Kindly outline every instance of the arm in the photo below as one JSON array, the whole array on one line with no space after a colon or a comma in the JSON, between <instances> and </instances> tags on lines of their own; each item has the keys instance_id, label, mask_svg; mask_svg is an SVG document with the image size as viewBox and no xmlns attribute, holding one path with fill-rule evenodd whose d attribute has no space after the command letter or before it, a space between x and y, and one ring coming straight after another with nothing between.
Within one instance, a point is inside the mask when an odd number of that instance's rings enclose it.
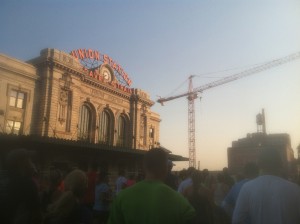
<instances>
[{"instance_id":1,"label":"arm","mask_svg":"<svg viewBox=\"0 0 300 224\"><path fill-rule=\"evenodd\" d=\"M230 217L232 217L235 204L233 197L234 192L234 188L233 186L222 202L221 206Z\"/></svg>"},{"instance_id":2,"label":"arm","mask_svg":"<svg viewBox=\"0 0 300 224\"><path fill-rule=\"evenodd\" d=\"M124 220L121 208L121 201L119 197L117 197L113 202L111 209L110 214L108 221L108 224L121 224L125 223L125 220Z\"/></svg>"},{"instance_id":3,"label":"arm","mask_svg":"<svg viewBox=\"0 0 300 224\"><path fill-rule=\"evenodd\" d=\"M181 195L179 195L180 200L179 203L180 205L181 203L181 214L182 222L180 223L188 224L195 223L196 219L196 215L195 210L188 201L188 200Z\"/></svg>"}]
</instances>

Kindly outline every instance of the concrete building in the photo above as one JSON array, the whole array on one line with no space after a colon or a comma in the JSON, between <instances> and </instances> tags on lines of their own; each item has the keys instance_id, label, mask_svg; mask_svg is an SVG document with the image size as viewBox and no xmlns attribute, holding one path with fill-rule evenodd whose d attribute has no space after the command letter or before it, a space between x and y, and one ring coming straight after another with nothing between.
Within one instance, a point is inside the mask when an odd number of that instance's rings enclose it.
<instances>
[{"instance_id":1,"label":"concrete building","mask_svg":"<svg viewBox=\"0 0 300 224\"><path fill-rule=\"evenodd\" d=\"M241 173L245 164L249 162L257 162L258 156L260 151L266 149L264 148L270 147L277 151L281 154L284 165L287 169L291 170L293 165L294 159L294 154L291 145L290 136L287 134L276 134L256 133L248 134L246 138L239 139L232 142L232 146L227 149L228 157L228 168L232 174L236 174Z\"/></svg>"},{"instance_id":2,"label":"concrete building","mask_svg":"<svg viewBox=\"0 0 300 224\"><path fill-rule=\"evenodd\" d=\"M27 135L31 133L31 124L33 108L36 94L37 95L36 91L37 87L36 83L38 82L39 77L37 73L37 68L32 65L7 56L0 53L0 123L0 133L12 133L17 134L21 133Z\"/></svg>"}]
</instances>

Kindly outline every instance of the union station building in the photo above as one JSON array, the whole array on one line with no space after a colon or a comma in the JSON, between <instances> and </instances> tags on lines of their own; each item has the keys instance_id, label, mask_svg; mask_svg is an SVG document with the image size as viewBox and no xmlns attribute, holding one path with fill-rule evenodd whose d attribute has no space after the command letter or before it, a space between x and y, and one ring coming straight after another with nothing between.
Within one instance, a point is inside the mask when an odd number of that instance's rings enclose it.
<instances>
[{"instance_id":1,"label":"union station building","mask_svg":"<svg viewBox=\"0 0 300 224\"><path fill-rule=\"evenodd\" d=\"M64 169L75 167L87 170L93 163L100 169L105 169L115 174L122 168L127 172L139 172L142 168L142 157L148 149L161 147L159 140L160 115L150 110L154 103L150 98L149 94L140 89L130 87L131 81L128 75L118 63L108 56L92 49L82 49L74 50L69 53L54 49L45 49L40 52L40 56L26 62L21 61L0 53L0 141L2 145L0 152L1 164L6 153L13 148L22 147L34 151L37 166L41 171L53 167ZM165 149L173 161L186 161L187 158L176 155Z\"/></svg>"}]
</instances>

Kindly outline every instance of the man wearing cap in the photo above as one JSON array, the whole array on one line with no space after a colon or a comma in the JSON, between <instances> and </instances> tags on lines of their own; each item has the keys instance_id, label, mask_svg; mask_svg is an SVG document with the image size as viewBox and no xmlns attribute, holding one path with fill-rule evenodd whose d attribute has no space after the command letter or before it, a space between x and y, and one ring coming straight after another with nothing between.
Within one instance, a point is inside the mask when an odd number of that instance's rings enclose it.
<instances>
[{"instance_id":1,"label":"man wearing cap","mask_svg":"<svg viewBox=\"0 0 300 224\"><path fill-rule=\"evenodd\" d=\"M195 211L184 197L163 183L167 174L167 154L161 149L152 149L147 152L145 156L144 163L146 175L146 179L120 192L113 203L108 224L148 224L163 224L167 223L178 224L192 223L195 216Z\"/></svg>"}]
</instances>

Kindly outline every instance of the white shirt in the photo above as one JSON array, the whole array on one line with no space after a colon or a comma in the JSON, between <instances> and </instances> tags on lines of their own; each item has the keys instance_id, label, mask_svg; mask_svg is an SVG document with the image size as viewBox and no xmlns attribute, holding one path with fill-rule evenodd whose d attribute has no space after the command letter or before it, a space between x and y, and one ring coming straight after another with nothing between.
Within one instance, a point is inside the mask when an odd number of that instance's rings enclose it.
<instances>
[{"instance_id":1,"label":"white shirt","mask_svg":"<svg viewBox=\"0 0 300 224\"><path fill-rule=\"evenodd\" d=\"M267 175L263 175L252 180L244 184L239 194L233 216L232 224L246 223L257 224L296 224L300 223L300 188L298 185L276 176Z\"/></svg>"},{"instance_id":2,"label":"white shirt","mask_svg":"<svg viewBox=\"0 0 300 224\"><path fill-rule=\"evenodd\" d=\"M183 180L180 184L178 188L178 192L182 194L185 190L185 189L193 184L193 182L191 178L186 178L188 179Z\"/></svg>"},{"instance_id":3,"label":"white shirt","mask_svg":"<svg viewBox=\"0 0 300 224\"><path fill-rule=\"evenodd\" d=\"M116 194L120 192L122 190L122 186L126 183L127 179L125 177L121 176L117 178L116 183Z\"/></svg>"}]
</instances>

